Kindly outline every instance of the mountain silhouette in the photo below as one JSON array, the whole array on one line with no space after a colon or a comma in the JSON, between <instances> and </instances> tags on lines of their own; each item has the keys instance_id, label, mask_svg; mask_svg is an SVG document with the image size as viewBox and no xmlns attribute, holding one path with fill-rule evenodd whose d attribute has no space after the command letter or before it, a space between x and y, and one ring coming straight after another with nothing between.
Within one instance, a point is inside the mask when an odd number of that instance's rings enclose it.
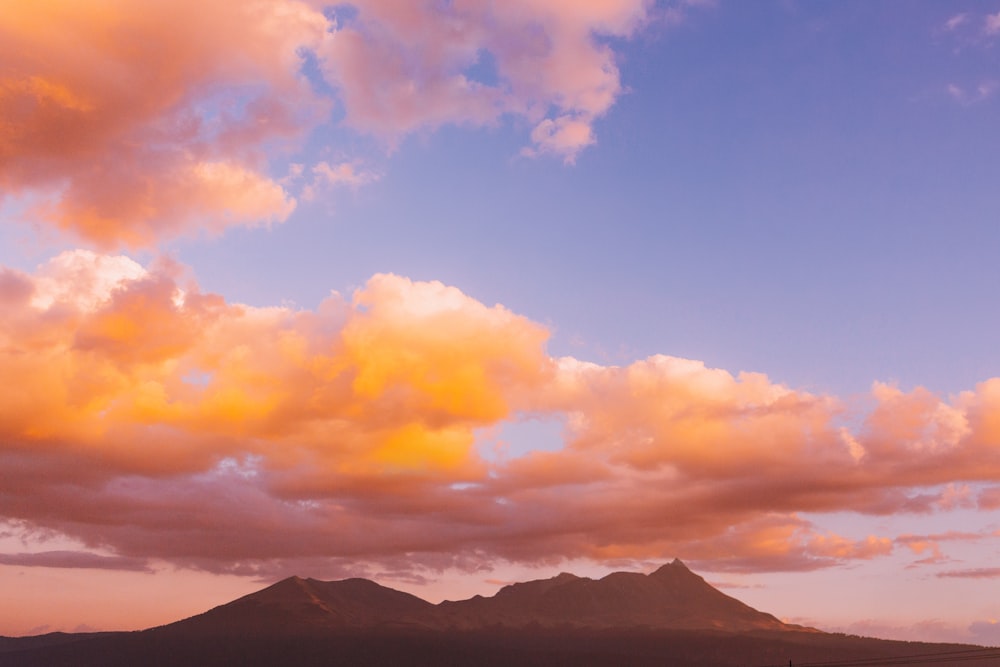
<instances>
[{"instance_id":1,"label":"mountain silhouette","mask_svg":"<svg viewBox=\"0 0 1000 667\"><path fill-rule=\"evenodd\" d=\"M804 629L783 623L773 616L756 610L714 588L688 569L679 559L647 575L617 571L598 580L563 573L553 578L509 585L490 598L478 597L457 602L442 602L437 611L452 627L465 628L500 626L516 627L520 626L614 628L705 629L732 631Z\"/></svg>"},{"instance_id":2,"label":"mountain silhouette","mask_svg":"<svg viewBox=\"0 0 1000 667\"><path fill-rule=\"evenodd\" d=\"M264 589L204 613L163 627L164 632L204 635L310 634L324 632L388 629L475 630L499 628L696 629L741 632L755 630L807 630L799 626L788 625L717 590L687 568L679 559L649 574L615 572L597 580L565 573L552 578L508 585L491 597L476 596L463 601L447 601L434 605L415 596L389 588L363 578L329 582L291 577Z\"/></svg>"},{"instance_id":3,"label":"mountain silhouette","mask_svg":"<svg viewBox=\"0 0 1000 667\"><path fill-rule=\"evenodd\" d=\"M432 620L435 606L413 595L382 586L367 579L355 578L338 581L322 581L292 576L261 590L193 617L158 628L163 632L191 635L305 635L328 631L382 628L434 628L437 624Z\"/></svg>"},{"instance_id":4,"label":"mountain silhouette","mask_svg":"<svg viewBox=\"0 0 1000 667\"><path fill-rule=\"evenodd\" d=\"M835 660L865 664L946 664L958 659L971 666L997 665L1000 650L958 645L910 643L831 634L784 623L715 589L676 559L647 575L617 571L597 580L568 574L506 586L492 596L432 604L414 596L359 578L330 582L292 577L198 615L146 631L69 635L61 633L25 638L0 638L0 667L220 667L234 665L249 667L355 665L397 667L427 667L441 665L473 665L480 667L632 666L637 667L736 667L751 664L795 664Z\"/></svg>"}]
</instances>

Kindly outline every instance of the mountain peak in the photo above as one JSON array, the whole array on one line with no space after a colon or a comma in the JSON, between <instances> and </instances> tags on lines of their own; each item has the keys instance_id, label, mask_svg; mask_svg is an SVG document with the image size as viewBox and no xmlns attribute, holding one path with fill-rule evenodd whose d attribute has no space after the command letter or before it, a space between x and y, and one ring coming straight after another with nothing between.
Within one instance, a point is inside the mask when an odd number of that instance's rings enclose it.
<instances>
[{"instance_id":1,"label":"mountain peak","mask_svg":"<svg viewBox=\"0 0 1000 667\"><path fill-rule=\"evenodd\" d=\"M680 559L676 558L674 560L661 566L653 573L670 571L678 573L693 573Z\"/></svg>"},{"instance_id":2,"label":"mountain peak","mask_svg":"<svg viewBox=\"0 0 1000 667\"><path fill-rule=\"evenodd\" d=\"M691 578L703 581L701 577L693 572L679 559L676 559L663 565L649 575L651 577L687 578Z\"/></svg>"}]
</instances>

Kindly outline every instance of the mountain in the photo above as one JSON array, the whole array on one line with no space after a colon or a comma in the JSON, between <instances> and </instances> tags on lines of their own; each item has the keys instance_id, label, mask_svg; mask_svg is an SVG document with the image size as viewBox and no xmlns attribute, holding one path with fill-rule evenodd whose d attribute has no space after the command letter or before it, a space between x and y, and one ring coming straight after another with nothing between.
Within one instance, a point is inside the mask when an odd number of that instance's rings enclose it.
<instances>
[{"instance_id":1,"label":"mountain","mask_svg":"<svg viewBox=\"0 0 1000 667\"><path fill-rule=\"evenodd\" d=\"M640 628L742 632L753 630L789 631L806 629L788 625L715 589L690 570L678 559L648 575L619 571L597 580L565 573L553 578L504 586L496 595L434 605L417 597L362 579L322 581L292 577L196 616L157 629L160 633L196 636L224 635L237 636L258 636L266 634L312 635L332 632L393 629L452 630L478 630L492 628L569 628L616 629Z\"/></svg>"},{"instance_id":2,"label":"mountain","mask_svg":"<svg viewBox=\"0 0 1000 667\"><path fill-rule=\"evenodd\" d=\"M161 632L206 635L310 634L328 632L384 629L475 630L496 628L695 629L741 632L758 630L783 631L808 629L783 623L773 616L756 610L712 587L677 559L650 574L617 572L597 580L564 573L552 578L508 585L491 597L478 596L463 601L445 601L435 606L417 597L360 578L329 582L293 577L197 616L162 627Z\"/></svg>"},{"instance_id":3,"label":"mountain","mask_svg":"<svg viewBox=\"0 0 1000 667\"><path fill-rule=\"evenodd\" d=\"M438 605L439 614L450 627L466 629L496 626L519 627L528 626L594 628L710 629L728 631L772 630L777 631L805 629L783 623L773 616L756 610L714 588L688 569L679 559L648 575L624 572L612 573L598 580L563 573L553 578L514 584L506 587L490 598L478 597L457 602L444 602Z\"/></svg>"},{"instance_id":4,"label":"mountain","mask_svg":"<svg viewBox=\"0 0 1000 667\"><path fill-rule=\"evenodd\" d=\"M423 667L434 665L516 666L614 666L733 667L750 664L779 665L818 662L829 664L947 664L959 660L968 665L998 665L1000 649L889 641L830 634L782 622L716 590L677 559L648 575L618 572L596 580L564 573L552 578L508 585L495 595L433 605L417 597L360 578L329 582L293 577L193 617L146 631L81 635L54 634L30 638L0 638L0 667L178 667L239 665L249 667L356 665L360 666ZM941 655L939 662L927 654Z\"/></svg>"},{"instance_id":5,"label":"mountain","mask_svg":"<svg viewBox=\"0 0 1000 667\"><path fill-rule=\"evenodd\" d=\"M190 635L310 635L332 631L380 628L424 628L437 627L433 620L434 605L410 594L382 586L369 580L357 578L329 582L293 576L266 588L198 615L157 629L160 633Z\"/></svg>"}]
</instances>

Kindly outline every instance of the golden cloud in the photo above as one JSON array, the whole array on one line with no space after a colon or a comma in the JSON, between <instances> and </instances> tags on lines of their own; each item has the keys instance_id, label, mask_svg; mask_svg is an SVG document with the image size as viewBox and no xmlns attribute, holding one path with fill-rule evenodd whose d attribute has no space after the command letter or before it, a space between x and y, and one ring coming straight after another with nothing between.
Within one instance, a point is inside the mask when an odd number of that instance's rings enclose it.
<instances>
[{"instance_id":1,"label":"golden cloud","mask_svg":"<svg viewBox=\"0 0 1000 667\"><path fill-rule=\"evenodd\" d=\"M297 0L277 2L149 3L109 0L83 4L66 0L44 0L5 9L0 18L0 57L6 65L0 77L0 187L7 195L34 194L33 216L103 246L152 244L157 238L200 230L219 231L230 225L283 221L295 206L294 198L266 173L262 148L266 142L296 136L326 110L299 75L301 48L315 47L325 34L327 22L320 12Z\"/></svg>"},{"instance_id":2,"label":"golden cloud","mask_svg":"<svg viewBox=\"0 0 1000 667\"><path fill-rule=\"evenodd\" d=\"M657 355L620 368L547 355L547 329L498 305L491 307L441 283L378 274L348 299L334 292L315 310L249 307L201 292L180 268L163 262L144 267L126 257L71 250L29 273L0 271L0 294L6 314L0 326L0 505L4 519L33 529L55 531L126 559L162 559L212 570L251 571L294 559L393 560L474 567L498 558L528 562L574 557L610 560L658 558L675 553L720 569L808 569L884 555L900 544L917 553L945 539L877 536L849 538L825 531L802 513L844 511L880 514L992 506L1000 470L996 430L1000 408L1000 381L990 380L946 403L929 392L874 385L872 410L848 430L841 401L786 388L757 373L730 374L695 361ZM497 459L480 450L479 433L524 418L549 418L565 423L563 436L542 450ZM993 483L977 497L972 483Z\"/></svg>"}]
</instances>

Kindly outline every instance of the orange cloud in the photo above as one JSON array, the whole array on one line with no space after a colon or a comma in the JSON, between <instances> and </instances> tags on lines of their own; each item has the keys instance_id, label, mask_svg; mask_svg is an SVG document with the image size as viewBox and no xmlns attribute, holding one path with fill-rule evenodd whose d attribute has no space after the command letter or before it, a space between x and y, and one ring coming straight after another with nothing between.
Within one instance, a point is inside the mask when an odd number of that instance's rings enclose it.
<instances>
[{"instance_id":1,"label":"orange cloud","mask_svg":"<svg viewBox=\"0 0 1000 667\"><path fill-rule=\"evenodd\" d=\"M450 286L378 274L349 298L334 293L314 310L249 307L201 291L179 268L163 261L146 267L126 257L71 250L29 273L1 270L0 384L0 518L32 531L60 533L108 558L81 557L80 563L103 567L161 559L216 571L273 572L295 563L342 568L373 561L395 572L411 567L481 567L497 559L534 563L577 557L617 562L678 554L715 570L806 570L889 554L897 544L919 554L941 554L940 542L972 538L964 534L847 537L833 533L807 519L809 512L935 512L974 508L978 483L993 484L978 496L979 506L989 508L1000 474L996 429L1000 412L1000 381L990 380L948 402L920 388L909 392L875 384L873 409L849 430L840 401L779 386L756 372L733 375L695 361L657 355L619 368L546 355L547 329L502 307L484 305ZM562 438L542 450L497 459L480 452L479 436L511 421L533 417L565 423Z\"/></svg>"},{"instance_id":2,"label":"orange cloud","mask_svg":"<svg viewBox=\"0 0 1000 667\"><path fill-rule=\"evenodd\" d=\"M195 285L182 289L166 271L144 269L129 259L76 251L60 255L31 276L5 271L12 316L5 324L0 359L5 378L24 377L24 383L5 383L0 424L6 434L32 448L49 447L98 455L116 452L145 467L161 457L173 459L185 448L180 445L152 451L130 438L146 441L153 433L167 430L176 441L210 435L217 440L207 457L218 460L237 447L282 467L302 458L318 459L338 470L398 468L429 471L475 465L473 428L508 416L511 390L535 382L547 362L542 351L546 331L500 307L488 308L438 283L415 283L392 275L377 276L349 302L335 294L315 312L251 308L199 293ZM189 465L200 467L206 459L199 453ZM231 444L236 436L247 444Z\"/></svg>"},{"instance_id":3,"label":"orange cloud","mask_svg":"<svg viewBox=\"0 0 1000 667\"><path fill-rule=\"evenodd\" d=\"M949 531L944 533L928 535L918 535L906 534L896 537L894 542L907 547L916 555L925 557L915 561L914 565L946 562L950 560L945 554L941 546L941 542L965 542L989 539L991 535L984 533L976 533L953 531ZM947 576L939 573L938 576Z\"/></svg>"},{"instance_id":4,"label":"orange cloud","mask_svg":"<svg viewBox=\"0 0 1000 667\"><path fill-rule=\"evenodd\" d=\"M295 206L294 198L267 174L262 150L266 142L295 136L325 110L298 75L301 62L298 49L315 47L323 38L327 24L322 14L301 2L214 2L211 6L187 1L149 5L117 0L82 4L65 0L44 0L6 9L0 17L0 57L6 65L0 77L0 189L9 194L37 193L45 197L33 215L101 245L149 245L160 237L201 230L218 231L229 226L283 221Z\"/></svg>"}]
</instances>

